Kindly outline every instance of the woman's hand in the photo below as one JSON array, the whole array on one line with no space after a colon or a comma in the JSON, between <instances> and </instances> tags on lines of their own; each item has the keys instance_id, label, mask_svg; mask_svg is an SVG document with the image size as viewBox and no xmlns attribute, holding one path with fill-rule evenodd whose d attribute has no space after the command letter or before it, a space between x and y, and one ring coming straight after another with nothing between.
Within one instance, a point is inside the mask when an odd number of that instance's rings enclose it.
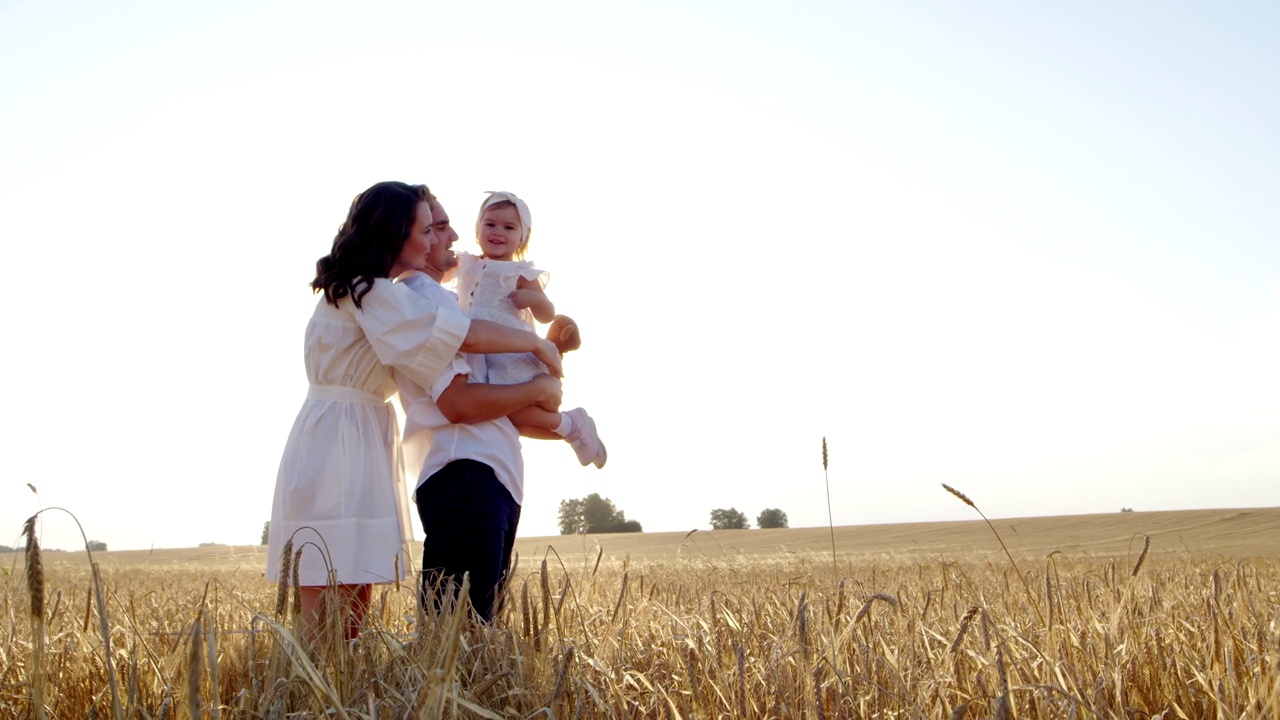
<instances>
[{"instance_id":1,"label":"woman's hand","mask_svg":"<svg viewBox=\"0 0 1280 720\"><path fill-rule=\"evenodd\" d=\"M547 368L549 374L557 378L563 377L563 372L560 353L558 347L550 341L545 339L539 338L534 353L535 357L543 363Z\"/></svg>"}]
</instances>

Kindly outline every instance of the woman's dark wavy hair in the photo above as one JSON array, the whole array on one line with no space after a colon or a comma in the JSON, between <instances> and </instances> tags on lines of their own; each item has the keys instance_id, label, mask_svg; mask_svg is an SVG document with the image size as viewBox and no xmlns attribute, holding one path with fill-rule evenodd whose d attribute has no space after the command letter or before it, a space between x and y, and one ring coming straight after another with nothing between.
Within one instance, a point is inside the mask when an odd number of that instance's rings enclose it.
<instances>
[{"instance_id":1,"label":"woman's dark wavy hair","mask_svg":"<svg viewBox=\"0 0 1280 720\"><path fill-rule=\"evenodd\" d=\"M330 253L317 261L315 278L311 284L313 291L323 291L326 301L336 306L343 297L351 296L357 308L361 307L361 300L372 288L374 279L388 277L412 230L419 203L423 201L433 202L435 198L425 185L410 185L402 182L388 181L377 183L355 197L350 207L348 215L334 239Z\"/></svg>"}]
</instances>

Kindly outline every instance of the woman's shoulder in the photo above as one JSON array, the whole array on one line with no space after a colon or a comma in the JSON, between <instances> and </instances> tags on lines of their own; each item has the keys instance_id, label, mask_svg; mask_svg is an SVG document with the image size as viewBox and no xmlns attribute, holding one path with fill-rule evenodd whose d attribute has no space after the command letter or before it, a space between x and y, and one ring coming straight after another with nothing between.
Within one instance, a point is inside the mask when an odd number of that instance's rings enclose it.
<instances>
[{"instance_id":1,"label":"woman's shoulder","mask_svg":"<svg viewBox=\"0 0 1280 720\"><path fill-rule=\"evenodd\" d=\"M373 313L398 312L422 302L421 296L404 284L395 282L388 278L375 278L370 283L357 286L355 294L360 297L358 309L353 296L349 295L339 301L337 309L348 314L359 312L366 314Z\"/></svg>"}]
</instances>

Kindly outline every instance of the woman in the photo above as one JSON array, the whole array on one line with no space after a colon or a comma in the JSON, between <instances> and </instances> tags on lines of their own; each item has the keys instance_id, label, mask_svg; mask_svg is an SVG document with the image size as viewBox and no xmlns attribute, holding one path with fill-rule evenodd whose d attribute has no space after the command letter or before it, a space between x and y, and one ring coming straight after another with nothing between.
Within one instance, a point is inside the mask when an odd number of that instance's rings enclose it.
<instances>
[{"instance_id":1,"label":"woman","mask_svg":"<svg viewBox=\"0 0 1280 720\"><path fill-rule=\"evenodd\" d=\"M553 345L533 334L479 321L472 322L453 308L442 308L388 279L423 265L434 241L429 192L425 186L383 181L356 196L328 254L319 260L312 289L323 293L305 333L304 356L310 389L285 446L276 485L269 536L268 579L277 582L286 563L295 562L307 639L316 640L321 596L331 587L344 610L344 635L349 639L357 635L370 600L371 584L405 578L409 523L395 418L386 401L396 390L390 368L428 386L435 384L459 350L481 352L533 352L559 375L559 354ZM281 558L287 542L301 557Z\"/></svg>"}]
</instances>

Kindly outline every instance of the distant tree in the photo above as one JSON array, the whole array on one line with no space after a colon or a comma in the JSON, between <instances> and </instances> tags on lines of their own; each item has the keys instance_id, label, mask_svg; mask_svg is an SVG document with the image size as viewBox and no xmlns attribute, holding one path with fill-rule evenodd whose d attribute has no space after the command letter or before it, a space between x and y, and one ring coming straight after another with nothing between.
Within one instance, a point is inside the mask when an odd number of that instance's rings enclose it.
<instances>
[{"instance_id":1,"label":"distant tree","mask_svg":"<svg viewBox=\"0 0 1280 720\"><path fill-rule=\"evenodd\" d=\"M788 521L786 513L780 509L772 508L763 510L757 517L757 526L762 529L769 528L788 528Z\"/></svg>"},{"instance_id":2,"label":"distant tree","mask_svg":"<svg viewBox=\"0 0 1280 720\"><path fill-rule=\"evenodd\" d=\"M268 545L269 533L269 528L270 522L266 521L264 524L261 536L261 545Z\"/></svg>"},{"instance_id":3,"label":"distant tree","mask_svg":"<svg viewBox=\"0 0 1280 720\"><path fill-rule=\"evenodd\" d=\"M105 552L108 548L107 543L95 540L91 540L86 543L87 549L92 552L97 551Z\"/></svg>"},{"instance_id":4,"label":"distant tree","mask_svg":"<svg viewBox=\"0 0 1280 720\"><path fill-rule=\"evenodd\" d=\"M558 523L561 535L566 535L584 532L586 527L584 507L586 502L582 499L565 499L560 502L558 514Z\"/></svg>"},{"instance_id":5,"label":"distant tree","mask_svg":"<svg viewBox=\"0 0 1280 720\"><path fill-rule=\"evenodd\" d=\"M5 545L0 545L0 552L15 552L16 550L15 548Z\"/></svg>"},{"instance_id":6,"label":"distant tree","mask_svg":"<svg viewBox=\"0 0 1280 720\"><path fill-rule=\"evenodd\" d=\"M1133 508L1123 507L1121 509L1122 514L1123 513L1129 513L1133 512Z\"/></svg>"},{"instance_id":7,"label":"distant tree","mask_svg":"<svg viewBox=\"0 0 1280 720\"><path fill-rule=\"evenodd\" d=\"M626 519L625 514L608 499L594 493L584 498L562 500L559 507L558 522L561 534L632 532L642 532L640 522Z\"/></svg>"},{"instance_id":8,"label":"distant tree","mask_svg":"<svg viewBox=\"0 0 1280 720\"><path fill-rule=\"evenodd\" d=\"M719 508L712 510L710 514L710 521L713 529L717 530L736 529L745 529L749 528L748 520L745 514L731 507L727 509Z\"/></svg>"}]
</instances>

